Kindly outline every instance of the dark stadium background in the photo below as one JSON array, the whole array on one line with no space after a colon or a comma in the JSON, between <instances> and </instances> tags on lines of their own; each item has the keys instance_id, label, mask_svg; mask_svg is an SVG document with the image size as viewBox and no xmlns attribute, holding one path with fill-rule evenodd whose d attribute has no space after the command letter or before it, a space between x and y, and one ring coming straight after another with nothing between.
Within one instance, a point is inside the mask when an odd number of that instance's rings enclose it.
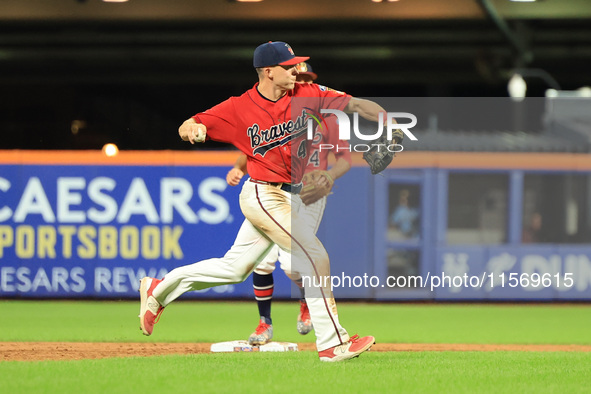
<instances>
[{"instance_id":1,"label":"dark stadium background","mask_svg":"<svg viewBox=\"0 0 591 394\"><path fill-rule=\"evenodd\" d=\"M186 118L252 86L257 79L251 64L252 51L258 44L271 40L288 41L299 55L309 55L322 83L361 97L458 97L507 97L507 83L514 68L540 69L552 77L563 90L573 90L590 84L591 36L591 2L587 0L546 0L533 3L517 3L506 0L405 0L376 3L369 0L287 1L265 0L254 4L223 0L130 0L125 3L110 3L99 0L0 0L0 149L99 149L107 142L116 142L121 149L191 149L178 138L177 127ZM529 96L543 96L550 83L543 78L527 78ZM222 147L212 143L207 149Z\"/></svg>"}]
</instances>

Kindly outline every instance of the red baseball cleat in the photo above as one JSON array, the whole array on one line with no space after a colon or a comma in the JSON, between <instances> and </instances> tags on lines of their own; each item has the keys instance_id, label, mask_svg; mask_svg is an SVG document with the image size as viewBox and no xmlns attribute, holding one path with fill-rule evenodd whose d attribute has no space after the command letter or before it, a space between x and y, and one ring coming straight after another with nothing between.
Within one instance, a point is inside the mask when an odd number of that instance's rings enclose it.
<instances>
[{"instance_id":1,"label":"red baseball cleat","mask_svg":"<svg viewBox=\"0 0 591 394\"><path fill-rule=\"evenodd\" d=\"M337 362L357 357L365 351L369 350L371 346L375 343L375 338L372 336L368 336L361 338L357 335L354 335L349 341L325 350L319 352L320 361L331 362Z\"/></svg>"},{"instance_id":2,"label":"red baseball cleat","mask_svg":"<svg viewBox=\"0 0 591 394\"><path fill-rule=\"evenodd\" d=\"M313 326L311 320L310 313L306 302L300 301L300 312L297 319L297 331L302 335L306 335L312 330Z\"/></svg>"},{"instance_id":3,"label":"red baseball cleat","mask_svg":"<svg viewBox=\"0 0 591 394\"><path fill-rule=\"evenodd\" d=\"M157 323L164 308L156 299L152 294L153 289L162 281L154 278L144 277L140 282L140 312L139 316L140 320L140 328L143 332L144 335L148 336L152 334L154 326Z\"/></svg>"},{"instance_id":4,"label":"red baseball cleat","mask_svg":"<svg viewBox=\"0 0 591 394\"><path fill-rule=\"evenodd\" d=\"M273 328L271 324L267 324L265 320L262 317L255 331L250 336L248 340L250 345L259 345L257 346L263 345L269 342L273 337Z\"/></svg>"}]
</instances>

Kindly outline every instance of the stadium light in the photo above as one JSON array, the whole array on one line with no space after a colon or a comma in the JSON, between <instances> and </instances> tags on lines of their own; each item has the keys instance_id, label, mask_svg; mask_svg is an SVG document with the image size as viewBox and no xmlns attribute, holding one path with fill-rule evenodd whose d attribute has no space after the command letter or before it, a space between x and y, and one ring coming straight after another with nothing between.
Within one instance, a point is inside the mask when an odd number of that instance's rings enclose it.
<instances>
[{"instance_id":1,"label":"stadium light","mask_svg":"<svg viewBox=\"0 0 591 394\"><path fill-rule=\"evenodd\" d=\"M508 83L508 91L511 98L515 101L523 101L526 96L527 88L527 84L524 78L539 78L545 81L550 88L558 91L561 90L560 86L556 80L547 72L541 69L515 69Z\"/></svg>"}]
</instances>

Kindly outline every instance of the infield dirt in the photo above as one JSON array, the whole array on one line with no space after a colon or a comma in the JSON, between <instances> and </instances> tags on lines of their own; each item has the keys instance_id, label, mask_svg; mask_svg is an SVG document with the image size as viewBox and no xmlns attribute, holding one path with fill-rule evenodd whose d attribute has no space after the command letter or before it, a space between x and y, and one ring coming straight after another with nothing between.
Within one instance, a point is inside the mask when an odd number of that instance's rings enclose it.
<instances>
[{"instance_id":1,"label":"infield dirt","mask_svg":"<svg viewBox=\"0 0 591 394\"><path fill-rule=\"evenodd\" d=\"M117 357L144 357L177 354L195 354L210 353L211 343L127 343L75 342L0 342L0 361L30 361L95 359ZM383 352L398 351L547 351L551 352L564 351L591 352L591 345L549 345L479 344L440 344L378 343L373 346L371 351ZM301 343L297 345L301 351L314 351L316 346L312 343Z\"/></svg>"}]
</instances>

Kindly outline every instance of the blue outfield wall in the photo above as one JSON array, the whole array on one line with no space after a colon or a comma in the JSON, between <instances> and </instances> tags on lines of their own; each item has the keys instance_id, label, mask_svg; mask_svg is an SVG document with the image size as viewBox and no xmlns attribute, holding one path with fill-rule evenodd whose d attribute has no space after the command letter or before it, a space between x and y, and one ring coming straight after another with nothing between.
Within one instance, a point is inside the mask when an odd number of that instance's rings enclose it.
<instances>
[{"instance_id":1,"label":"blue outfield wall","mask_svg":"<svg viewBox=\"0 0 591 394\"><path fill-rule=\"evenodd\" d=\"M331 255L331 268L337 287L334 291L337 298L368 298L382 300L493 300L497 301L528 300L552 301L571 300L591 300L591 245L523 244L516 242L514 234L520 235L520 222L513 217L507 220L512 238L510 243L498 245L446 245L445 234L447 215L447 183L448 169L429 168L406 170L387 170L383 176L372 176L364 167L354 167L349 173L338 181L338 187L331 196L318 234ZM388 189L389 182L420 186L423 191L421 204L421 239L398 243L387 240ZM405 278L407 286L402 288L388 285L388 249L398 251L414 251L420 254L418 272L409 274ZM375 277L374 283L364 282L360 288L349 282L342 288L342 280L354 277L362 284L361 277ZM523 202L517 198L510 204L519 207ZM522 195L512 190L513 195Z\"/></svg>"},{"instance_id":2,"label":"blue outfield wall","mask_svg":"<svg viewBox=\"0 0 591 394\"><path fill-rule=\"evenodd\" d=\"M443 299L538 300L591 300L591 273L590 248L578 246L542 245L538 246L503 246L472 248L458 247L447 247L439 248L436 272L445 272L449 275L485 277L475 286L449 286L436 289L436 298Z\"/></svg>"},{"instance_id":3,"label":"blue outfield wall","mask_svg":"<svg viewBox=\"0 0 591 394\"><path fill-rule=\"evenodd\" d=\"M136 298L139 279L145 275L161 277L178 266L213 257L221 257L232 244L243 219L238 203L240 187L228 187L225 181L228 166L52 165L0 165L0 297L39 298ZM591 300L591 247L566 245L446 245L441 238L441 222L445 216L445 170L429 168L398 173L404 181L421 185L426 196L422 202L424 233L420 241L409 245L393 245L394 249L420 250L420 286L388 287L386 248L391 247L386 240L385 220L389 210L382 195L389 176L372 176L366 167L354 167L337 182L328 203L318 234L330 255L335 297L340 298L362 298L384 300L427 299L446 300ZM253 298L252 281L250 277L244 283L217 287L185 294L182 298ZM278 269L275 278L275 297L291 298L293 291L291 281Z\"/></svg>"}]
</instances>

